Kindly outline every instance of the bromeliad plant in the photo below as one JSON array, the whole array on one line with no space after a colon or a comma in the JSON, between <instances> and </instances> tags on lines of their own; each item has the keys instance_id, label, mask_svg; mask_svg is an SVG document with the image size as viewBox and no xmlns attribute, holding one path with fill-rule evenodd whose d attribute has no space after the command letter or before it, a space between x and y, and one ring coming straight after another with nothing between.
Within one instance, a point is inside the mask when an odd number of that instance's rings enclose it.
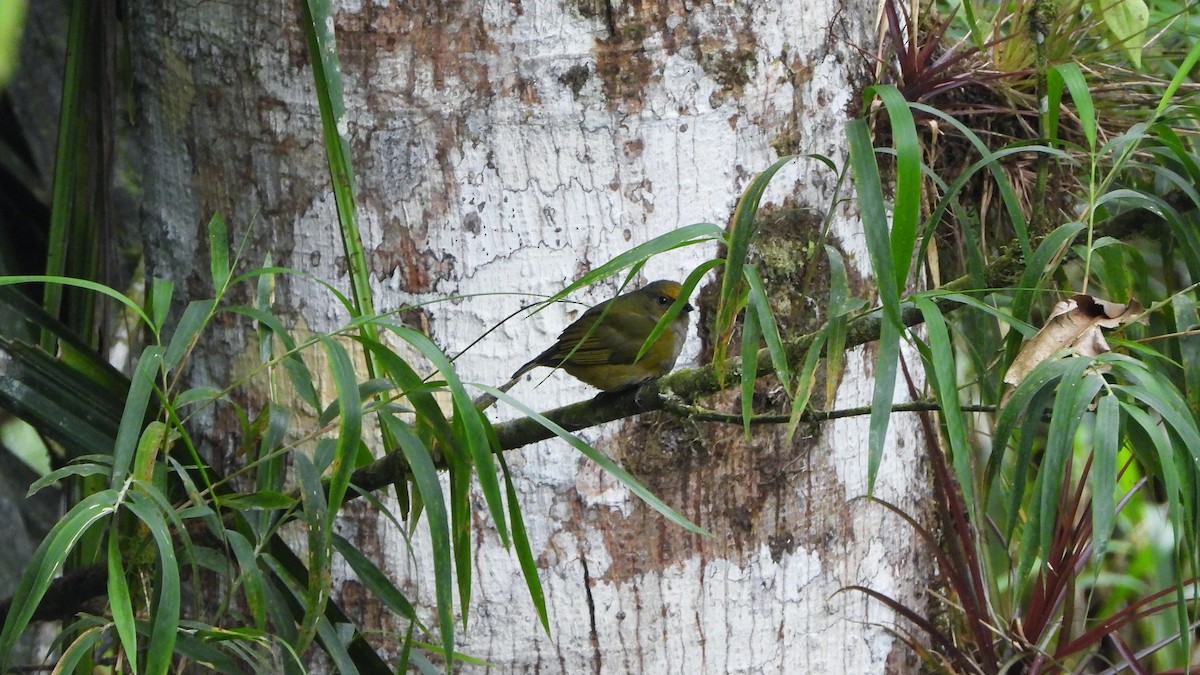
<instances>
[{"instance_id":1,"label":"bromeliad plant","mask_svg":"<svg viewBox=\"0 0 1200 675\"><path fill-rule=\"evenodd\" d=\"M870 467L877 467L893 382L900 367L899 344L903 336L919 351L926 382L907 376L910 395L919 400L926 389L940 407L938 424L924 416L936 498L934 527L883 503L916 530L938 561L937 617L867 588L855 587L892 607L916 629L894 628L934 672L1186 672L1195 667L1200 524L1199 359L1194 340L1200 249L1197 243L1200 167L1194 141L1198 109L1181 92L1200 55L1195 43L1155 102L1135 125L1104 128L1091 94L1096 82L1071 62L1043 72L1046 101L1038 140L991 149L965 122L929 106L907 102L897 89L876 87L890 121L895 182L890 231L869 225L887 222L868 126L851 123L851 158L880 292L884 330L879 348ZM1068 340L1030 360L1022 339L1034 338L1044 303L1084 291L1124 303L1135 297L1148 305L1141 322L1122 324L1108 337L1118 351L1077 348ZM967 280L901 300L899 291L912 260L931 261L936 231L950 212L968 244ZM962 136L979 158L948 180L922 162L926 155L910 109ZM1062 186L1081 186L1066 201L1047 201L1048 182L1033 182L1018 193L1010 182L1012 158L1072 173ZM965 191L983 169L1016 241L991 248L979 228L988 201ZM1155 537L1167 547L1146 544L1146 523L1157 523ZM1060 132L1059 118L1071 115L1073 129L1067 141ZM1019 358L1026 361L1020 377L1001 378ZM922 330L904 329L919 313Z\"/></svg>"}]
</instances>

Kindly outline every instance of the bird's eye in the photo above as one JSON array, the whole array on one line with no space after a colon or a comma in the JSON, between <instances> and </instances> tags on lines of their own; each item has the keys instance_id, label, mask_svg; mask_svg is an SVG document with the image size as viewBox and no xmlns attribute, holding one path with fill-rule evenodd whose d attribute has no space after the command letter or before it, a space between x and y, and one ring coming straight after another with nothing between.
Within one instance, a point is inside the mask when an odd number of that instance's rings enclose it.
<instances>
[{"instance_id":1,"label":"bird's eye","mask_svg":"<svg viewBox=\"0 0 1200 675\"><path fill-rule=\"evenodd\" d=\"M664 296L659 296L658 301L659 305L666 306L671 304L672 300L668 296L662 295Z\"/></svg>"}]
</instances>

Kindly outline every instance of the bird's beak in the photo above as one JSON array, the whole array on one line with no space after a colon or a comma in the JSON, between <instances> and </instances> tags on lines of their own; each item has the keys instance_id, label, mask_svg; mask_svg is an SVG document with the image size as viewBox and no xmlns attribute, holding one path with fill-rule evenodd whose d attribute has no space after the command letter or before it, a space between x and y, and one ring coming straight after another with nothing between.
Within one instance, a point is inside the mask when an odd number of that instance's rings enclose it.
<instances>
[{"instance_id":1,"label":"bird's beak","mask_svg":"<svg viewBox=\"0 0 1200 675\"><path fill-rule=\"evenodd\" d=\"M694 307L689 303L685 303L685 304L682 309L681 312L685 313L690 312L694 310Z\"/></svg>"}]
</instances>

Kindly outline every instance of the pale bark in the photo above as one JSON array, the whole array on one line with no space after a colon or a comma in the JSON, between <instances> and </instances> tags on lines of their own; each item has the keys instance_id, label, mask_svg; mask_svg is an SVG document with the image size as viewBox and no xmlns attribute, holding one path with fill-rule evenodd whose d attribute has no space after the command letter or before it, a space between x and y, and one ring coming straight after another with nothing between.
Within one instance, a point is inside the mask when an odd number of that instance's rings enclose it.
<instances>
[{"instance_id":1,"label":"pale bark","mask_svg":"<svg viewBox=\"0 0 1200 675\"><path fill-rule=\"evenodd\" d=\"M528 300L522 293L550 293L624 250L677 226L704 221L725 224L747 182L776 158L775 146L844 160L843 126L868 65L854 47L870 45L875 4L861 1L788 3L528 2L343 2L337 23L365 242L380 310L455 295L500 293L435 304L403 316L453 353ZM514 557L499 547L482 509L477 524L472 616L460 649L496 664L497 672L714 672L859 673L908 671L905 649L879 626L894 623L892 612L858 594L836 592L850 584L863 584L916 604L931 570L911 531L880 508L851 500L866 493L866 419L847 419L812 429L785 448L779 431L757 429L748 444L739 429L654 415L583 434L716 537L706 541L669 524L561 442L548 442L510 455L551 615L552 636L539 629ZM225 211L238 234L250 227L246 257L256 263L269 251L276 261L345 286L346 281L305 47L293 4L143 2L129 8L135 35L149 270L175 278L192 298L206 295L203 224L214 210ZM551 339L576 311L560 306L500 329L457 362L464 379L497 384ZM911 414L894 418L876 494L917 513L927 493L920 432ZM399 534L360 504L344 523L417 599L432 604L432 578L421 535L414 565ZM811 222L829 205L835 178L816 162L802 159L780 174L769 196L814 210L796 222L809 228L770 236L811 240ZM303 330L330 330L347 318L315 284L285 279L276 298ZM192 377L219 383L250 362L246 330L232 329L211 340ZM768 281L790 317L784 328L799 331L822 320L823 290L790 288L787 269L767 267ZM585 386L557 374L525 381L512 391L538 409L593 395ZM869 402L872 351L851 352L832 408ZM859 277L869 275L857 213L843 205L834 222L834 241ZM715 249L680 250L652 260L643 278L680 277ZM217 416L210 431L217 452L233 448L234 421ZM694 332L681 363L695 361L703 345ZM615 292L611 283L577 299L590 304ZM712 404L736 411L732 394ZM345 604L358 605L353 582Z\"/></svg>"}]
</instances>

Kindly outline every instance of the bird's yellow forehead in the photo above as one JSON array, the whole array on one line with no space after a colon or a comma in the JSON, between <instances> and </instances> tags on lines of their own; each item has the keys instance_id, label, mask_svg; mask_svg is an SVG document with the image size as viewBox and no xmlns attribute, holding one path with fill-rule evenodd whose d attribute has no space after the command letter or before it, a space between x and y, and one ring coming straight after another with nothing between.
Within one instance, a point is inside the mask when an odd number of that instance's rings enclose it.
<instances>
[{"instance_id":1,"label":"bird's yellow forehead","mask_svg":"<svg viewBox=\"0 0 1200 675\"><path fill-rule=\"evenodd\" d=\"M660 280L647 285L643 290L650 293L666 295L673 300L677 300L682 289L680 284L676 282L667 280Z\"/></svg>"}]
</instances>

